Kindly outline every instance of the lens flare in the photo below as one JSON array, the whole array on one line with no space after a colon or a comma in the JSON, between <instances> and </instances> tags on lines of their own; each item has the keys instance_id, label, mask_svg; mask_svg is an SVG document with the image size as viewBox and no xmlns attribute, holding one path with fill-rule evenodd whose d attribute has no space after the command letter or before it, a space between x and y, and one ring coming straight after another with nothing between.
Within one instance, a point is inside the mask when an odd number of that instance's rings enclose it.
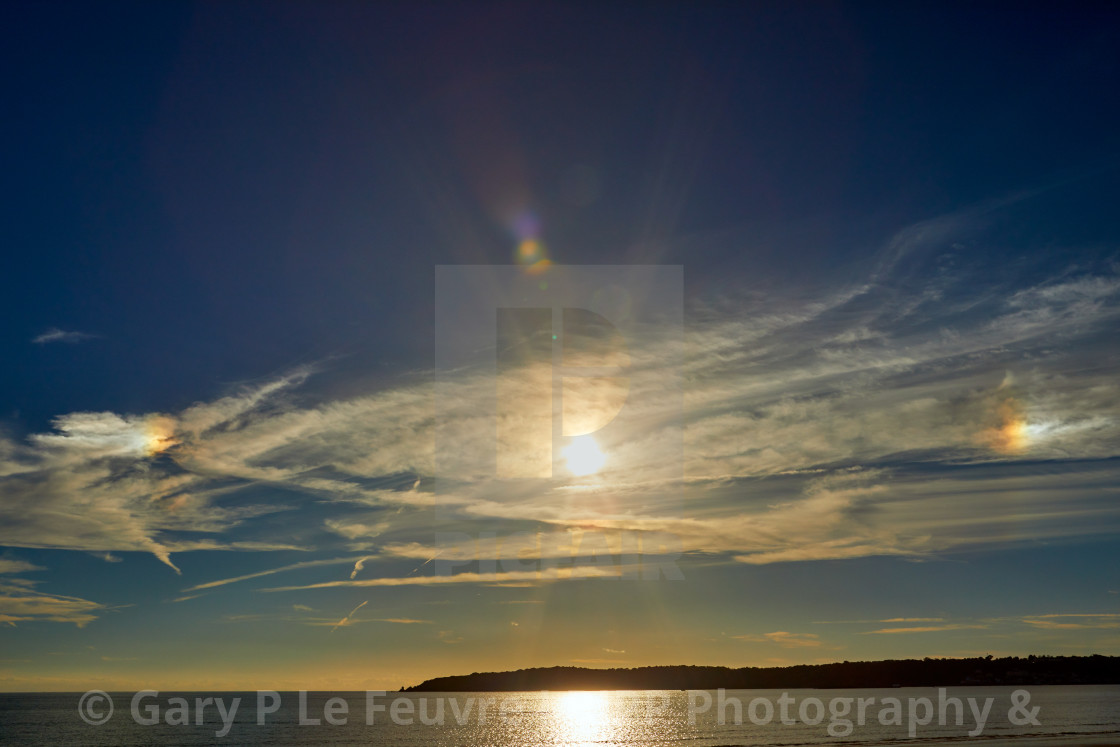
<instances>
[{"instance_id":1,"label":"lens flare","mask_svg":"<svg viewBox=\"0 0 1120 747\"><path fill-rule=\"evenodd\" d=\"M174 439L175 425L174 419L164 416L153 416L148 419L144 428L142 449L146 456L153 456L164 451L178 442Z\"/></svg>"},{"instance_id":2,"label":"lens flare","mask_svg":"<svg viewBox=\"0 0 1120 747\"><path fill-rule=\"evenodd\" d=\"M523 239L518 246L516 254L517 263L525 268L532 274L543 272L551 263L542 244L538 239Z\"/></svg>"},{"instance_id":3,"label":"lens flare","mask_svg":"<svg viewBox=\"0 0 1120 747\"><path fill-rule=\"evenodd\" d=\"M512 221L511 229L517 242L515 253L515 261L531 274L538 274L544 272L551 264L546 248L540 239L540 225L536 215L531 212L524 212Z\"/></svg>"},{"instance_id":4,"label":"lens flare","mask_svg":"<svg viewBox=\"0 0 1120 747\"><path fill-rule=\"evenodd\" d=\"M995 414L999 424L982 430L979 441L998 453L1007 455L1021 453L1029 446L1030 429L1022 405L1013 397L1009 397L997 404Z\"/></svg>"}]
</instances>

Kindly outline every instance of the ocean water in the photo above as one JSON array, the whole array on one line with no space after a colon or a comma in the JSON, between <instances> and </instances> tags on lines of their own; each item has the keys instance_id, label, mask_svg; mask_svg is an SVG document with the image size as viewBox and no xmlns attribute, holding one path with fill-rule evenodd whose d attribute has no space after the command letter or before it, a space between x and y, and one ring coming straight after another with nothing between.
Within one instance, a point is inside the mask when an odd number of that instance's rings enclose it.
<instances>
[{"instance_id":1,"label":"ocean water","mask_svg":"<svg viewBox=\"0 0 1120 747\"><path fill-rule=\"evenodd\" d=\"M94 694L0 694L0 743L31 745L383 745L395 747L523 747L530 745L625 747L854 744L859 745L936 744L1120 744L1120 686L1033 686L824 690L649 691L407 694L348 692L130 693Z\"/></svg>"}]
</instances>

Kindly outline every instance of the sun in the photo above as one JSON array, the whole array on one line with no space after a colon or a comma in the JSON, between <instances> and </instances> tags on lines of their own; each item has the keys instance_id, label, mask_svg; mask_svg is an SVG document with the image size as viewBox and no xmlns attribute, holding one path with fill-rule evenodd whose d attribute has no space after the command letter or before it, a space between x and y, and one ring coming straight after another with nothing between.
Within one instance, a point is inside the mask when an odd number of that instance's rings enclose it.
<instances>
[{"instance_id":1,"label":"sun","mask_svg":"<svg viewBox=\"0 0 1120 747\"><path fill-rule=\"evenodd\" d=\"M590 475L599 471L605 463L606 457L594 439L588 435L574 437L571 442L563 451L567 464L568 469L573 475L580 476Z\"/></svg>"}]
</instances>

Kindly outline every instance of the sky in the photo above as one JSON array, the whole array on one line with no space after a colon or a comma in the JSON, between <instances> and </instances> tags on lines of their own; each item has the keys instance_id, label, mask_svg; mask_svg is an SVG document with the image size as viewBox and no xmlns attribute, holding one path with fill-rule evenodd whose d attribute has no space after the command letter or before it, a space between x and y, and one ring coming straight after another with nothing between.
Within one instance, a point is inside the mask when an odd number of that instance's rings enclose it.
<instances>
[{"instance_id":1,"label":"sky","mask_svg":"<svg viewBox=\"0 0 1120 747\"><path fill-rule=\"evenodd\" d=\"M0 351L0 690L393 689L436 676L539 666L778 665L885 658L1120 653L1120 345L1120 52L1120 10L1105 4L907 3L351 3L8 3L1 12L5 141Z\"/></svg>"}]
</instances>

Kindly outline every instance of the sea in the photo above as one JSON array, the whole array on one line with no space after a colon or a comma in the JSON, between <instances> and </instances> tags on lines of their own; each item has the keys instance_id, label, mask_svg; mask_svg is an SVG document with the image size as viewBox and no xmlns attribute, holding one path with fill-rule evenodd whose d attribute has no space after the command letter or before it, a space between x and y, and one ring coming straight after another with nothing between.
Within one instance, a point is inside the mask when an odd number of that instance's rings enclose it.
<instances>
[{"instance_id":1,"label":"sea","mask_svg":"<svg viewBox=\"0 0 1120 747\"><path fill-rule=\"evenodd\" d=\"M475 693L319 692L168 692L0 693L0 743L24 745L382 745L390 747L525 747L531 745L595 747L730 747L734 746L975 744L980 745L1120 745L1120 686L1064 685L817 690L605 691Z\"/></svg>"}]
</instances>

